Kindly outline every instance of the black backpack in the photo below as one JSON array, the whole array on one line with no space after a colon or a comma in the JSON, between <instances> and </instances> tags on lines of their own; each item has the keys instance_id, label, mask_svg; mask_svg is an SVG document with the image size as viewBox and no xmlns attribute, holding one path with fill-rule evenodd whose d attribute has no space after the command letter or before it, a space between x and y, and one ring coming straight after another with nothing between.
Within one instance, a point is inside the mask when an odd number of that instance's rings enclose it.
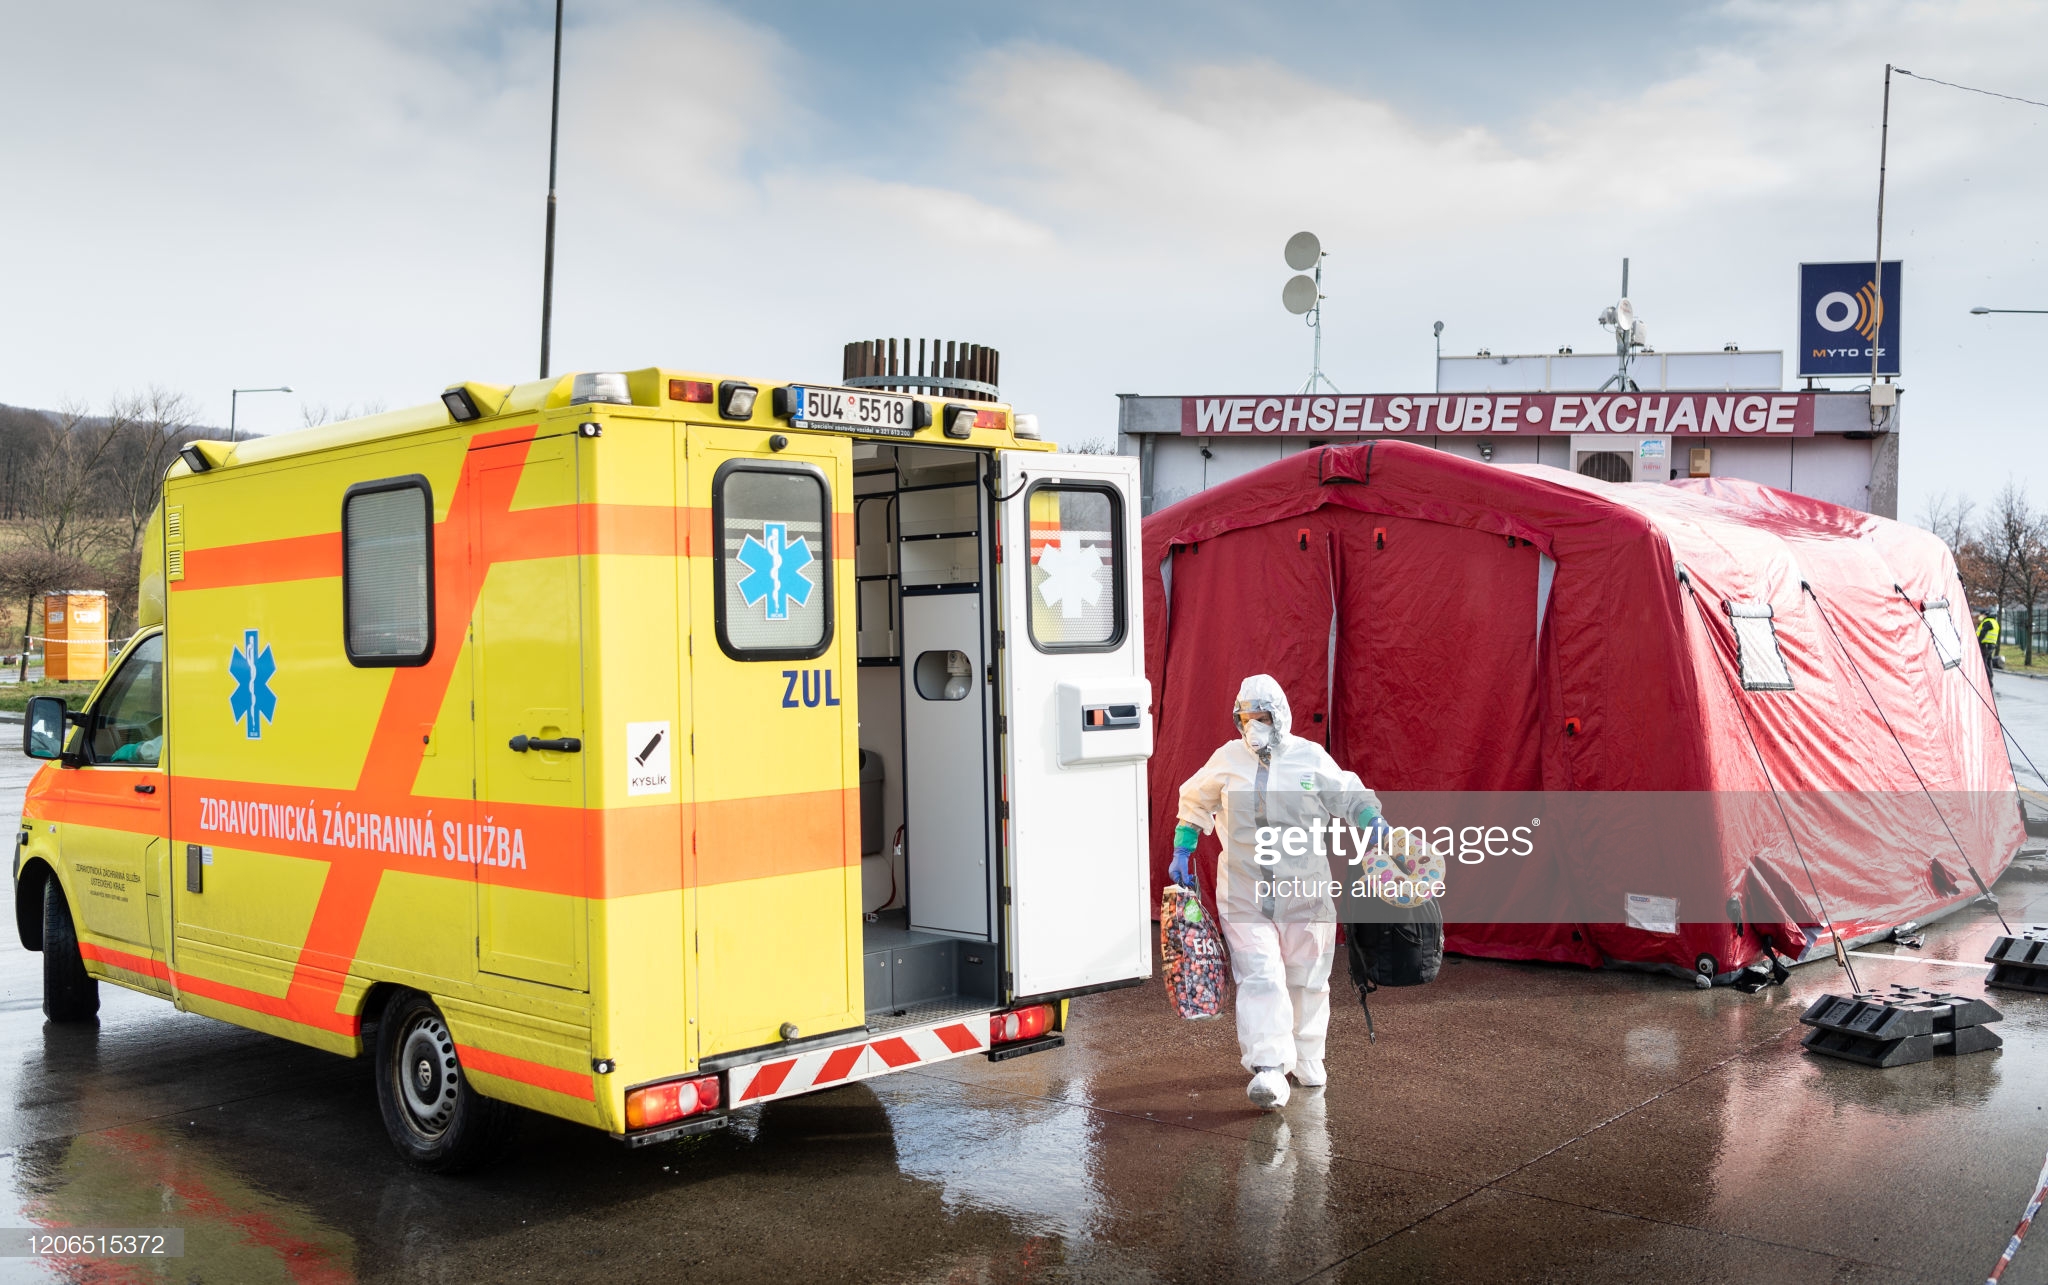
<instances>
[{"instance_id":1,"label":"black backpack","mask_svg":"<svg viewBox=\"0 0 2048 1285\"><path fill-rule=\"evenodd\" d=\"M1367 997L1381 986L1402 987L1420 985L1433 981L1441 968L1444 950L1444 935L1441 911L1432 900L1405 912L1405 918L1390 922L1351 923L1346 926L1350 974L1368 1023L1369 1040L1377 1041Z\"/></svg>"}]
</instances>

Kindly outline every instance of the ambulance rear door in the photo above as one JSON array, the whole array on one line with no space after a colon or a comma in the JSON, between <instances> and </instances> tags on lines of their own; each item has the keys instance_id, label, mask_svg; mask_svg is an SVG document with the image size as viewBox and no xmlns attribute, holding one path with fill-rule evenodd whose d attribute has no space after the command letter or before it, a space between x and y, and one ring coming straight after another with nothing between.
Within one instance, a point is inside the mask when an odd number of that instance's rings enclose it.
<instances>
[{"instance_id":1,"label":"ambulance rear door","mask_svg":"<svg viewBox=\"0 0 2048 1285\"><path fill-rule=\"evenodd\" d=\"M1146 760L1153 744L1150 693L1144 674L1137 461L1132 457L1000 452L998 614L1004 781L1004 937L1010 999L1094 990L1144 978L1150 971Z\"/></svg>"},{"instance_id":2,"label":"ambulance rear door","mask_svg":"<svg viewBox=\"0 0 2048 1285\"><path fill-rule=\"evenodd\" d=\"M861 925L850 440L818 434L789 434L789 442L764 450L760 431L691 429L686 494L709 521L692 592L692 765L695 801L685 871L695 909L689 937L696 955L698 1052L707 1057L859 1028L865 1012Z\"/></svg>"}]
</instances>

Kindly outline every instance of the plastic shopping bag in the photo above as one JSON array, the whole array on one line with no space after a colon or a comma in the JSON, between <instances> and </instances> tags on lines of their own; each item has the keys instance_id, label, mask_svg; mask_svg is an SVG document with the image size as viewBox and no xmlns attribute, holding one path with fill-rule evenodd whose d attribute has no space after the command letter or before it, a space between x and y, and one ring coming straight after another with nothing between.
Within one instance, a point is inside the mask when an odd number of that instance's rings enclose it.
<instances>
[{"instance_id":1,"label":"plastic shopping bag","mask_svg":"<svg viewBox=\"0 0 2048 1285\"><path fill-rule=\"evenodd\" d=\"M1217 932L1194 889L1169 884L1164 890L1160 915L1163 970L1168 993L1179 1015L1189 1020L1218 1017L1222 1008L1225 955Z\"/></svg>"}]
</instances>

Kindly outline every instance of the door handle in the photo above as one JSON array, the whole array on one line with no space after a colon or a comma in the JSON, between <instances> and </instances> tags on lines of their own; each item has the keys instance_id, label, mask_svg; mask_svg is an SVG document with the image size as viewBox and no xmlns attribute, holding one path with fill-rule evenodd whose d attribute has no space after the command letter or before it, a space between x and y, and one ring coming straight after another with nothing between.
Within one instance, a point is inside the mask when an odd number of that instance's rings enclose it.
<instances>
[{"instance_id":1,"label":"door handle","mask_svg":"<svg viewBox=\"0 0 2048 1285\"><path fill-rule=\"evenodd\" d=\"M153 784L144 783L134 784L134 791L141 794L154 794L157 787Z\"/></svg>"},{"instance_id":2,"label":"door handle","mask_svg":"<svg viewBox=\"0 0 2048 1285\"><path fill-rule=\"evenodd\" d=\"M574 737L546 738L529 737L523 733L510 739L509 748L516 753L525 753L531 750L573 753L581 752L582 744L581 739Z\"/></svg>"}]
</instances>

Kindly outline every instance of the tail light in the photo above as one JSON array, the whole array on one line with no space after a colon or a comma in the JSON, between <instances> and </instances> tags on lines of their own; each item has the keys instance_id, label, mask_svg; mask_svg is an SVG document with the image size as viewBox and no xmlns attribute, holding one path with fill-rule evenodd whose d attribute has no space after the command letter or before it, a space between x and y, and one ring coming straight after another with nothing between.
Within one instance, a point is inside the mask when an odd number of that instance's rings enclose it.
<instances>
[{"instance_id":1,"label":"tail light","mask_svg":"<svg viewBox=\"0 0 2048 1285\"><path fill-rule=\"evenodd\" d=\"M1054 1006L1050 1004L1038 1004L993 1014L990 1018L990 1041L992 1045L1012 1043L1036 1038L1045 1034L1051 1029L1055 1018Z\"/></svg>"},{"instance_id":2,"label":"tail light","mask_svg":"<svg viewBox=\"0 0 2048 1285\"><path fill-rule=\"evenodd\" d=\"M638 1130L670 1123L717 1109L721 1100L720 1080L715 1076L670 1081L630 1090L626 1098L626 1122L629 1130Z\"/></svg>"},{"instance_id":3,"label":"tail light","mask_svg":"<svg viewBox=\"0 0 2048 1285\"><path fill-rule=\"evenodd\" d=\"M685 402L711 402L713 398L713 384L709 381L670 379L668 387L670 400Z\"/></svg>"},{"instance_id":4,"label":"tail light","mask_svg":"<svg viewBox=\"0 0 2048 1285\"><path fill-rule=\"evenodd\" d=\"M1007 412L1001 409L949 403L944 406L943 431L948 438L965 439L975 429L1001 430L1009 427Z\"/></svg>"}]
</instances>

